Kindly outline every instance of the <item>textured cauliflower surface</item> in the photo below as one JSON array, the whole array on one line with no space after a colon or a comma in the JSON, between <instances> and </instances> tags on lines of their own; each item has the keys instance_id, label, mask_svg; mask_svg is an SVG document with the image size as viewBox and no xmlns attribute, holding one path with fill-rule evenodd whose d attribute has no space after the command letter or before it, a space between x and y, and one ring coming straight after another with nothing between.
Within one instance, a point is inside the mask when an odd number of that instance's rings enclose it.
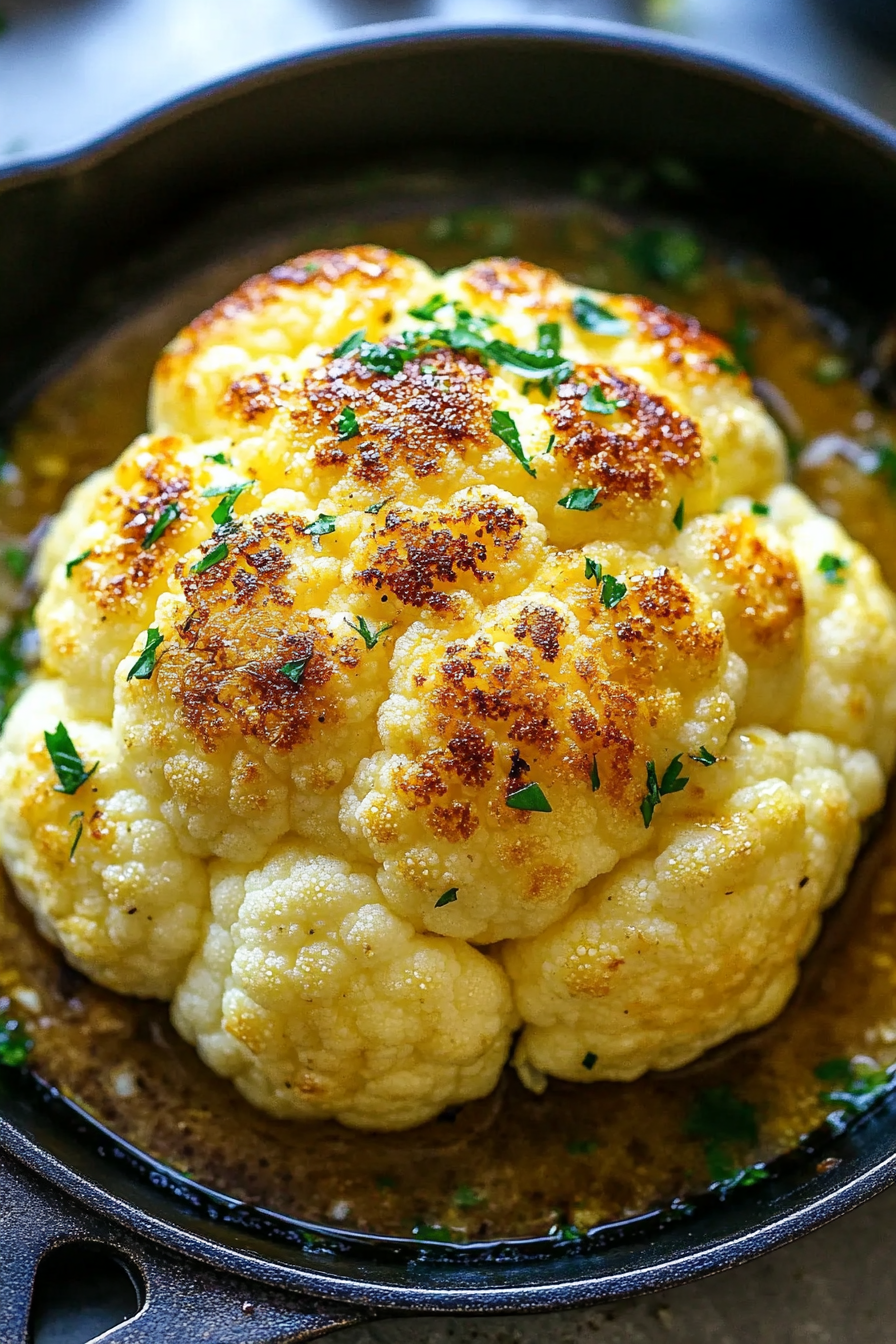
<instances>
[{"instance_id":1,"label":"textured cauliflower surface","mask_svg":"<svg viewBox=\"0 0 896 1344\"><path fill-rule=\"evenodd\" d=\"M674 1068L727 1037L769 1021L788 998L824 907L838 896L896 754L896 604L871 557L785 480L785 445L725 344L691 320L637 297L587 292L527 262L491 258L438 278L416 259L365 246L309 254L252 279L180 333L158 361L151 395L151 431L74 492L43 544L37 623L43 660L0 737L0 840L9 875L44 932L89 976L120 991L172 999L176 1028L255 1104L281 1117L333 1116L357 1128L402 1129L492 1089L522 1025L513 1058L524 1082L633 1078L648 1068Z\"/></svg>"}]
</instances>

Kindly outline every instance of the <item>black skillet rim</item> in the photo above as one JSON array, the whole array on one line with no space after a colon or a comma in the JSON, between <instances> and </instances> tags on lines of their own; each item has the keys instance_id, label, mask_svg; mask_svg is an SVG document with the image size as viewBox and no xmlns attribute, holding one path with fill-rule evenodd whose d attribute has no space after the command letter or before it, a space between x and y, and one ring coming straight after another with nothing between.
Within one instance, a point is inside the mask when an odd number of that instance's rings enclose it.
<instances>
[{"instance_id":1,"label":"black skillet rim","mask_svg":"<svg viewBox=\"0 0 896 1344\"><path fill-rule=\"evenodd\" d=\"M485 1313L544 1310L611 1300L657 1290L729 1268L793 1240L858 1206L896 1181L896 1133L882 1146L886 1153L848 1180L831 1174L820 1193L769 1197L750 1230L716 1239L695 1237L695 1248L631 1268L601 1273L599 1256L576 1259L581 1272L574 1278L551 1272L549 1265L532 1266L529 1282L472 1286L460 1266L449 1276L468 1280L468 1286L426 1286L423 1272L412 1282L386 1284L373 1277L352 1278L242 1250L136 1205L64 1164L0 1113L0 1147L87 1208L178 1253L245 1277L311 1294L318 1298L402 1310ZM177 99L70 153L21 164L0 172L0 191L88 170L137 141L199 109L221 104L249 90L289 79L297 70L348 63L385 49L404 51L486 41L563 42L631 53L666 66L708 74L794 108L878 151L896 165L896 130L836 95L824 94L758 66L721 55L687 40L615 23L564 19L475 25L409 21L358 28ZM773 1205L794 1205L776 1215Z\"/></svg>"}]
</instances>

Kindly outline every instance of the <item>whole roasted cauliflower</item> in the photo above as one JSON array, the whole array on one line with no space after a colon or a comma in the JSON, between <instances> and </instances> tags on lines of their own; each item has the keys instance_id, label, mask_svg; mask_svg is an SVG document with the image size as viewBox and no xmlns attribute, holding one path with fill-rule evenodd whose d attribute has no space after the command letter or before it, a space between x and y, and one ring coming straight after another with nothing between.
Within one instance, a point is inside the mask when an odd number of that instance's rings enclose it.
<instances>
[{"instance_id":1,"label":"whole roasted cauliflower","mask_svg":"<svg viewBox=\"0 0 896 1344\"><path fill-rule=\"evenodd\" d=\"M784 442L725 344L694 322L642 298L591 293L524 261L491 259L438 278L417 260L371 246L314 252L252 279L181 332L159 360L151 395L151 431L73 493L42 547L39 672L14 707L0 742L0 838L9 875L43 930L86 975L120 992L172 999L176 1028L256 1105L282 1117L333 1116L358 1128L401 1129L492 1089L511 1050L523 1081L621 1079L683 1064L717 1042L771 1020L788 998L824 907L839 896L859 844L861 822L879 808L896 749L896 604L872 557L786 483Z\"/></svg>"}]
</instances>

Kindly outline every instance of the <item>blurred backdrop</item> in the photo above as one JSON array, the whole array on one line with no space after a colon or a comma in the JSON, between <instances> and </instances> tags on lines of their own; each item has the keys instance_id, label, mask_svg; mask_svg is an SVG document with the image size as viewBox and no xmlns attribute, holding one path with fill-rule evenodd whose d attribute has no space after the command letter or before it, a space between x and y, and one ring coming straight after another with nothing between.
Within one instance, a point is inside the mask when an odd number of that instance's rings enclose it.
<instances>
[{"instance_id":1,"label":"blurred backdrop","mask_svg":"<svg viewBox=\"0 0 896 1344\"><path fill-rule=\"evenodd\" d=\"M456 22L489 20L510 21L519 16L597 18L642 24L684 35L855 99L884 117L896 122L896 75L878 35L860 37L838 16L841 9L867 19L876 10L896 16L894 0L0 0L0 169L24 160L65 152L170 99L212 81L320 41L344 27L419 17Z\"/></svg>"}]
</instances>

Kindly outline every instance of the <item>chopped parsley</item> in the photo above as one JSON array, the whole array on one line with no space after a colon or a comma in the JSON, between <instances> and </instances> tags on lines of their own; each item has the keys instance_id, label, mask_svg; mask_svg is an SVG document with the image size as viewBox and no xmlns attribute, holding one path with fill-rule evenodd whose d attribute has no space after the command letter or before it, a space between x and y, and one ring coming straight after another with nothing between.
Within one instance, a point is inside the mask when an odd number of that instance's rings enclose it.
<instances>
[{"instance_id":1,"label":"chopped parsley","mask_svg":"<svg viewBox=\"0 0 896 1344\"><path fill-rule=\"evenodd\" d=\"M849 362L842 355L834 354L828 354L819 359L813 371L813 379L822 386L832 386L844 380L849 374Z\"/></svg>"},{"instance_id":2,"label":"chopped parsley","mask_svg":"<svg viewBox=\"0 0 896 1344\"><path fill-rule=\"evenodd\" d=\"M190 568L190 572L200 574L204 573L227 558L230 549L226 543L220 543L211 550Z\"/></svg>"},{"instance_id":3,"label":"chopped parsley","mask_svg":"<svg viewBox=\"0 0 896 1344\"><path fill-rule=\"evenodd\" d=\"M384 343L375 343L361 342L357 348L358 357L363 364L375 372L391 378L400 373L406 362L415 357L417 351L415 347L402 344L388 345Z\"/></svg>"},{"instance_id":4,"label":"chopped parsley","mask_svg":"<svg viewBox=\"0 0 896 1344\"><path fill-rule=\"evenodd\" d=\"M456 1208L467 1210L477 1208L487 1203L486 1199L478 1194L468 1185L460 1185L454 1195L453 1203Z\"/></svg>"},{"instance_id":5,"label":"chopped parsley","mask_svg":"<svg viewBox=\"0 0 896 1344\"><path fill-rule=\"evenodd\" d=\"M156 651L165 638L155 626L151 626L147 631L143 650L127 674L127 682L133 678L140 679L147 679L151 678L156 662Z\"/></svg>"},{"instance_id":6,"label":"chopped parsley","mask_svg":"<svg viewBox=\"0 0 896 1344\"><path fill-rule=\"evenodd\" d=\"M358 349L365 341L364 330L358 330L346 337L340 344L336 346L333 352L334 358L340 358L344 357Z\"/></svg>"},{"instance_id":7,"label":"chopped parsley","mask_svg":"<svg viewBox=\"0 0 896 1344\"><path fill-rule=\"evenodd\" d=\"M580 294L573 299L571 307L573 319L578 326L592 334L607 336L619 336L628 332L630 324L624 319L620 318L585 294Z\"/></svg>"},{"instance_id":8,"label":"chopped parsley","mask_svg":"<svg viewBox=\"0 0 896 1344\"><path fill-rule=\"evenodd\" d=\"M758 1129L755 1106L735 1096L727 1085L701 1091L695 1099L684 1127L685 1134L702 1140L711 1181L724 1183L728 1186L753 1184L766 1176L763 1167L742 1169L732 1156L732 1147L755 1145L758 1139Z\"/></svg>"},{"instance_id":9,"label":"chopped parsley","mask_svg":"<svg viewBox=\"0 0 896 1344\"><path fill-rule=\"evenodd\" d=\"M286 662L279 669L280 673L287 677L294 685L298 685L302 683L306 669L314 652L303 658Z\"/></svg>"},{"instance_id":10,"label":"chopped parsley","mask_svg":"<svg viewBox=\"0 0 896 1344\"><path fill-rule=\"evenodd\" d=\"M673 517L673 525L678 531L682 530L684 524L685 504L683 497L679 503Z\"/></svg>"},{"instance_id":11,"label":"chopped parsley","mask_svg":"<svg viewBox=\"0 0 896 1344\"><path fill-rule=\"evenodd\" d=\"M88 549L79 555L70 560L65 563L66 578L70 579L75 568L84 562L92 554L92 550Z\"/></svg>"},{"instance_id":12,"label":"chopped parsley","mask_svg":"<svg viewBox=\"0 0 896 1344\"><path fill-rule=\"evenodd\" d=\"M538 325L537 351L544 352L556 357L560 354L562 339L560 324L556 322L545 322Z\"/></svg>"},{"instance_id":13,"label":"chopped parsley","mask_svg":"<svg viewBox=\"0 0 896 1344\"><path fill-rule=\"evenodd\" d=\"M440 908L457 901L458 897L458 889L454 887L444 892L435 903L435 908Z\"/></svg>"},{"instance_id":14,"label":"chopped parsley","mask_svg":"<svg viewBox=\"0 0 896 1344\"><path fill-rule=\"evenodd\" d=\"M586 580L594 579L599 584L602 577L602 564L590 557L585 557L585 576Z\"/></svg>"},{"instance_id":15,"label":"chopped parsley","mask_svg":"<svg viewBox=\"0 0 896 1344\"><path fill-rule=\"evenodd\" d=\"M751 504L751 513L756 516L769 516L770 512L770 509L768 505L754 500Z\"/></svg>"},{"instance_id":16,"label":"chopped parsley","mask_svg":"<svg viewBox=\"0 0 896 1344\"><path fill-rule=\"evenodd\" d=\"M431 1225L424 1223L419 1223L413 1227L412 1234L415 1239L423 1241L449 1243L453 1240L451 1229L438 1225Z\"/></svg>"},{"instance_id":17,"label":"chopped parsley","mask_svg":"<svg viewBox=\"0 0 896 1344\"><path fill-rule=\"evenodd\" d=\"M0 1066L15 1068L21 1068L26 1064L27 1058L33 1047L33 1042L27 1035L24 1030L16 1020L0 1021Z\"/></svg>"},{"instance_id":18,"label":"chopped parsley","mask_svg":"<svg viewBox=\"0 0 896 1344\"><path fill-rule=\"evenodd\" d=\"M506 797L506 805L517 810L530 812L551 813L552 809L540 785L533 782L526 785Z\"/></svg>"},{"instance_id":19,"label":"chopped parsley","mask_svg":"<svg viewBox=\"0 0 896 1344\"><path fill-rule=\"evenodd\" d=\"M565 380L572 371L572 364L561 356L559 352L542 349L532 352L523 350L506 342L495 340L487 343L484 347L484 355L503 368L521 377L531 379L548 379L550 384L554 385Z\"/></svg>"},{"instance_id":20,"label":"chopped parsley","mask_svg":"<svg viewBox=\"0 0 896 1344\"><path fill-rule=\"evenodd\" d=\"M77 849L83 833L83 823L84 811L79 811L72 814L69 824L77 822L75 834L70 847L69 858L70 862L73 861L75 853Z\"/></svg>"},{"instance_id":21,"label":"chopped parsley","mask_svg":"<svg viewBox=\"0 0 896 1344\"><path fill-rule=\"evenodd\" d=\"M704 249L698 238L690 230L644 228L633 231L623 242L622 250L633 269L650 278L673 285L686 286L693 284L699 278L704 262Z\"/></svg>"},{"instance_id":22,"label":"chopped parsley","mask_svg":"<svg viewBox=\"0 0 896 1344\"><path fill-rule=\"evenodd\" d=\"M337 516L324 514L321 514L309 523L302 530L302 532L315 538L333 534L336 529Z\"/></svg>"},{"instance_id":23,"label":"chopped parsley","mask_svg":"<svg viewBox=\"0 0 896 1344\"><path fill-rule=\"evenodd\" d=\"M170 524L180 516L180 506L176 503L170 503L163 508L155 521L144 537L141 543L141 549L149 549L163 534Z\"/></svg>"},{"instance_id":24,"label":"chopped parsley","mask_svg":"<svg viewBox=\"0 0 896 1344\"><path fill-rule=\"evenodd\" d=\"M601 581L600 599L604 606L613 610L622 601L628 589L625 583L610 574L603 574Z\"/></svg>"},{"instance_id":25,"label":"chopped parsley","mask_svg":"<svg viewBox=\"0 0 896 1344\"><path fill-rule=\"evenodd\" d=\"M697 754L689 754L689 759L705 766L710 766L717 763L717 758L704 747L701 745Z\"/></svg>"},{"instance_id":26,"label":"chopped parsley","mask_svg":"<svg viewBox=\"0 0 896 1344\"><path fill-rule=\"evenodd\" d=\"M625 399L614 399L606 396L602 387L598 384L589 387L582 401L583 409L590 412L608 415L628 404Z\"/></svg>"},{"instance_id":27,"label":"chopped parsley","mask_svg":"<svg viewBox=\"0 0 896 1344\"><path fill-rule=\"evenodd\" d=\"M18 547L7 547L3 553L4 564L14 581L20 582L24 579L30 566L31 558L27 551Z\"/></svg>"},{"instance_id":28,"label":"chopped parsley","mask_svg":"<svg viewBox=\"0 0 896 1344\"><path fill-rule=\"evenodd\" d=\"M59 782L53 789L67 795L74 795L77 791L97 770L99 761L95 763L89 771L85 770L82 760L64 724L59 722L55 730L44 732L45 743Z\"/></svg>"},{"instance_id":29,"label":"chopped parsley","mask_svg":"<svg viewBox=\"0 0 896 1344\"><path fill-rule=\"evenodd\" d=\"M734 375L739 375L744 371L739 363L732 358L723 354L712 357L711 362L722 372Z\"/></svg>"},{"instance_id":30,"label":"chopped parsley","mask_svg":"<svg viewBox=\"0 0 896 1344\"><path fill-rule=\"evenodd\" d=\"M873 1061L860 1059L850 1060L844 1058L828 1060L817 1066L813 1073L820 1081L830 1084L830 1089L820 1094L820 1101L834 1105L852 1115L860 1114L869 1109L877 1100L891 1089L894 1075L888 1070L877 1066Z\"/></svg>"},{"instance_id":31,"label":"chopped parsley","mask_svg":"<svg viewBox=\"0 0 896 1344\"><path fill-rule=\"evenodd\" d=\"M595 511L602 506L598 498L599 494L599 488L581 488L573 488L569 493L558 500L559 507L573 511Z\"/></svg>"},{"instance_id":32,"label":"chopped parsley","mask_svg":"<svg viewBox=\"0 0 896 1344\"><path fill-rule=\"evenodd\" d=\"M590 1051L585 1054L582 1060L582 1065L585 1069L590 1071L598 1061L598 1055Z\"/></svg>"},{"instance_id":33,"label":"chopped parsley","mask_svg":"<svg viewBox=\"0 0 896 1344\"><path fill-rule=\"evenodd\" d=\"M225 486L213 486L201 491L204 498L220 498L220 502L213 511L212 518L216 525L225 526L233 521L233 508L236 501L245 490L253 488L256 483L254 479Z\"/></svg>"},{"instance_id":34,"label":"chopped parsley","mask_svg":"<svg viewBox=\"0 0 896 1344\"><path fill-rule=\"evenodd\" d=\"M339 440L344 442L360 435L360 426L354 409L345 405L341 410L337 419L336 430Z\"/></svg>"},{"instance_id":35,"label":"chopped parsley","mask_svg":"<svg viewBox=\"0 0 896 1344\"><path fill-rule=\"evenodd\" d=\"M204 455L204 460L213 462L219 465L227 466L231 465L229 460L223 452Z\"/></svg>"},{"instance_id":36,"label":"chopped parsley","mask_svg":"<svg viewBox=\"0 0 896 1344\"><path fill-rule=\"evenodd\" d=\"M536 473L522 444L517 426L510 414L501 410L495 409L492 414L490 427L492 432L503 441L530 476L535 477Z\"/></svg>"},{"instance_id":37,"label":"chopped parsley","mask_svg":"<svg viewBox=\"0 0 896 1344\"><path fill-rule=\"evenodd\" d=\"M368 651L373 649L382 635L392 628L392 623L385 624L376 629L361 615L358 619L358 625L354 625L345 617L345 622L348 627L361 636Z\"/></svg>"},{"instance_id":38,"label":"chopped parsley","mask_svg":"<svg viewBox=\"0 0 896 1344\"><path fill-rule=\"evenodd\" d=\"M372 504L368 506L363 510L365 514L376 515L395 497L392 496Z\"/></svg>"},{"instance_id":39,"label":"chopped parsley","mask_svg":"<svg viewBox=\"0 0 896 1344\"><path fill-rule=\"evenodd\" d=\"M601 786L596 755L597 754L593 754L590 772L590 779L592 791L595 792L599 790Z\"/></svg>"},{"instance_id":40,"label":"chopped parsley","mask_svg":"<svg viewBox=\"0 0 896 1344\"><path fill-rule=\"evenodd\" d=\"M843 573L849 566L849 560L832 553L824 553L820 558L817 566L818 570L824 577L827 583L834 585L841 585L845 583Z\"/></svg>"},{"instance_id":41,"label":"chopped parsley","mask_svg":"<svg viewBox=\"0 0 896 1344\"><path fill-rule=\"evenodd\" d=\"M409 315L423 321L435 321L442 309L450 308L453 316L453 306L446 299L442 293L435 293L422 306L409 309Z\"/></svg>"},{"instance_id":42,"label":"chopped parsley","mask_svg":"<svg viewBox=\"0 0 896 1344\"><path fill-rule=\"evenodd\" d=\"M673 758L660 780L658 780L655 763L652 759L646 763L647 791L641 803L640 808L645 828L650 827L656 807L661 803L663 797L682 791L690 780L682 775L681 752Z\"/></svg>"}]
</instances>

